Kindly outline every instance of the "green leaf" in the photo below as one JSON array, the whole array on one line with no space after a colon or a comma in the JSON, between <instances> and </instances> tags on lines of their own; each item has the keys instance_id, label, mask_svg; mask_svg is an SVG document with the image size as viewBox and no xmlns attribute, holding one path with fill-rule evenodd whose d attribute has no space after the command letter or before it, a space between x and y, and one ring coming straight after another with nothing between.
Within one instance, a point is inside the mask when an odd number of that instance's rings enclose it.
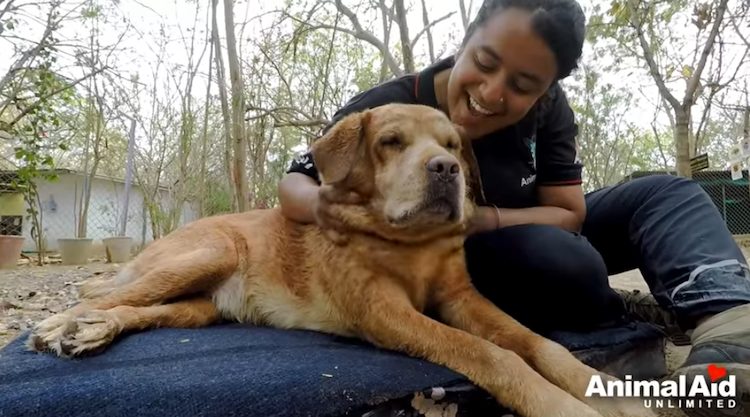
<instances>
[{"instance_id":1,"label":"green leaf","mask_svg":"<svg viewBox=\"0 0 750 417\"><path fill-rule=\"evenodd\" d=\"M682 74L685 78L689 78L693 76L694 71L693 67L688 65L684 65L682 70Z\"/></svg>"}]
</instances>

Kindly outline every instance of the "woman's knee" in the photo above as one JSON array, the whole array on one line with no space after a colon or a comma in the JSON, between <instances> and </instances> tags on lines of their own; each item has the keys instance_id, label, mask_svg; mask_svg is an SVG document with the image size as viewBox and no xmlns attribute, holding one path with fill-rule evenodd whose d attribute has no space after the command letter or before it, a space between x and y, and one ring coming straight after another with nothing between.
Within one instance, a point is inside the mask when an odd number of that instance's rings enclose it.
<instances>
[{"instance_id":1,"label":"woman's knee","mask_svg":"<svg viewBox=\"0 0 750 417\"><path fill-rule=\"evenodd\" d=\"M583 236L565 231L556 227L540 225L525 225L511 227L488 233L472 236L465 242L466 258L470 274L480 279L487 275L496 277L504 271L517 276L508 279L523 281L529 280L552 285L581 286L590 287L598 282L603 283L607 278L607 269L601 256L588 242Z\"/></svg>"},{"instance_id":2,"label":"woman's knee","mask_svg":"<svg viewBox=\"0 0 750 417\"><path fill-rule=\"evenodd\" d=\"M704 189L695 181L689 178L671 175L650 175L632 181L633 185L642 188L650 190L651 196L667 195L664 191L674 191L688 195L693 195L705 193Z\"/></svg>"},{"instance_id":3,"label":"woman's knee","mask_svg":"<svg viewBox=\"0 0 750 417\"><path fill-rule=\"evenodd\" d=\"M549 226L519 226L469 238L466 242L466 255L468 271L477 289L496 305L532 328L556 328L560 329L591 328L603 323L619 319L625 312L621 299L610 287L606 266L601 256L582 236Z\"/></svg>"}]
</instances>

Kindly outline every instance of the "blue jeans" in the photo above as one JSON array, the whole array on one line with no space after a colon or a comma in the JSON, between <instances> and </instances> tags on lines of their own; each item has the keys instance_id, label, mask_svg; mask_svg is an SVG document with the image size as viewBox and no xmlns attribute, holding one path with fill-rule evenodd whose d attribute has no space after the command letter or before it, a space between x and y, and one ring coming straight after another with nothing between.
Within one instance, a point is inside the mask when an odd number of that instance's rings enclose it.
<instances>
[{"instance_id":1,"label":"blue jeans","mask_svg":"<svg viewBox=\"0 0 750 417\"><path fill-rule=\"evenodd\" d=\"M653 294L662 307L674 312L682 328L689 329L701 318L750 301L750 273L744 257L731 235L714 203L701 187L691 180L668 175L653 175L586 194L587 216L580 234L570 233L551 226L531 225L516 226L473 236L466 241L465 249L469 271L476 286L490 300L528 326L542 333L557 330L588 331L598 328L615 326L628 320L622 300L609 286L608 276L639 268Z\"/></svg>"}]
</instances>

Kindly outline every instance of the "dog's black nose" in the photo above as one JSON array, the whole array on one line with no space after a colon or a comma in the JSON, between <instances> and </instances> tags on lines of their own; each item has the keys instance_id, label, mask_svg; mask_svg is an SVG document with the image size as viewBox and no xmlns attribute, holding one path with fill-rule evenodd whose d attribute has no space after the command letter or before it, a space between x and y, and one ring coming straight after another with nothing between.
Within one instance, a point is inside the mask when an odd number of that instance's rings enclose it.
<instances>
[{"instance_id":1,"label":"dog's black nose","mask_svg":"<svg viewBox=\"0 0 750 417\"><path fill-rule=\"evenodd\" d=\"M448 156L436 156L428 161L426 167L429 173L436 178L445 181L453 181L458 175L460 170L458 162L455 158Z\"/></svg>"}]
</instances>

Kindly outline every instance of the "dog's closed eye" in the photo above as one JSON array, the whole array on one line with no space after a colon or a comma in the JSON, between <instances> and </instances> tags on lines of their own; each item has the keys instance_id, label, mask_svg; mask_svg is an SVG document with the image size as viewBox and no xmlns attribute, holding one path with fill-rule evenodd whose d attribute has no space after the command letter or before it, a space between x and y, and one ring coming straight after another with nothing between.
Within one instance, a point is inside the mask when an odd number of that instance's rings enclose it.
<instances>
[{"instance_id":1,"label":"dog's closed eye","mask_svg":"<svg viewBox=\"0 0 750 417\"><path fill-rule=\"evenodd\" d=\"M392 148L397 149L401 149L403 146L403 142L400 136L396 133L389 133L380 138L379 143L382 147Z\"/></svg>"}]
</instances>

